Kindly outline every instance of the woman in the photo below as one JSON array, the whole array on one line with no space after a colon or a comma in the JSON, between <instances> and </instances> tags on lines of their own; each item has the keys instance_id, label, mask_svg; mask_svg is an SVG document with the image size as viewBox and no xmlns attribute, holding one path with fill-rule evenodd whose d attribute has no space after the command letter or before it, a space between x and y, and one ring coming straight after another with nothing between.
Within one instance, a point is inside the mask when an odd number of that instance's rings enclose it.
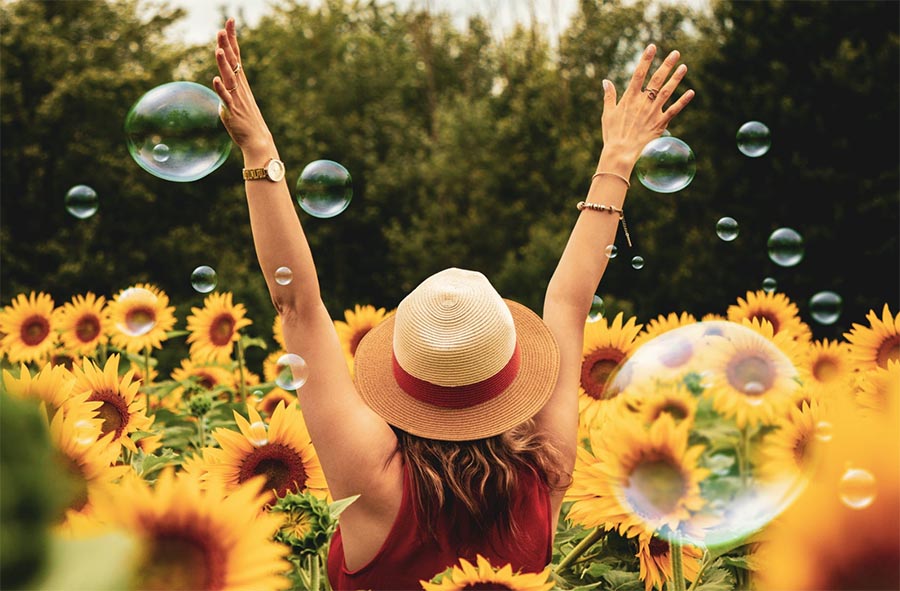
<instances>
[{"instance_id":1,"label":"woman","mask_svg":"<svg viewBox=\"0 0 900 591\"><path fill-rule=\"evenodd\" d=\"M608 258L596 255L614 241L631 171L644 145L661 134L671 119L694 97L690 90L664 109L686 72L673 51L642 88L656 50L652 44L645 50L620 101L612 83L604 80L603 149L586 200L546 292L543 320L523 306L501 298L482 274L451 267L426 279L398 304L397 311L365 336L356 352L355 382L350 376L331 318L322 301L313 260L285 180L275 144L249 86L243 67L233 19L217 35L216 58L219 72L212 84L223 103L222 120L244 157L247 200L257 257L282 324L287 349L305 358L311 372L298 396L333 497L361 496L343 513L329 552L328 573L334 589L414 589L463 557L473 561L479 553L498 566L511 563L514 570L541 572L549 562L557 518L575 458L578 392L584 323ZM282 265L293 269L294 281L284 286L274 280L275 269Z\"/></svg>"}]
</instances>

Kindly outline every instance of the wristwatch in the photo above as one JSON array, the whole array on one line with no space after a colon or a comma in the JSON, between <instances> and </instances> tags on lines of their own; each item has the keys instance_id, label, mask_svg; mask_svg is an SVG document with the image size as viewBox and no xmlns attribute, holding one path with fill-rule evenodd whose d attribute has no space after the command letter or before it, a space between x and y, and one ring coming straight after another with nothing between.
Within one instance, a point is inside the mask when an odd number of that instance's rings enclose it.
<instances>
[{"instance_id":1,"label":"wristwatch","mask_svg":"<svg viewBox=\"0 0 900 591\"><path fill-rule=\"evenodd\" d=\"M274 158L270 158L264 167L260 168L243 168L243 180L268 180L274 182L281 181L285 175L285 165L281 160Z\"/></svg>"}]
</instances>

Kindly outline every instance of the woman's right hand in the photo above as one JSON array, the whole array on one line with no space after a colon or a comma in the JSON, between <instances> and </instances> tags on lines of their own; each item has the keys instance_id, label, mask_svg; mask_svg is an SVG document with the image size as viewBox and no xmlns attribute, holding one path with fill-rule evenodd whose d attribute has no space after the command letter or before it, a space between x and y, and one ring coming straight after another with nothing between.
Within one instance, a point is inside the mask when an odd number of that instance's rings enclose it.
<instances>
[{"instance_id":1,"label":"woman's right hand","mask_svg":"<svg viewBox=\"0 0 900 591\"><path fill-rule=\"evenodd\" d=\"M224 105L220 110L220 117L232 139L246 156L255 151L270 153L273 142L271 134L259 109L251 90L241 62L240 52L233 17L226 21L225 29L219 31L217 35L217 44L215 55L219 73L213 80L213 87Z\"/></svg>"}]
</instances>

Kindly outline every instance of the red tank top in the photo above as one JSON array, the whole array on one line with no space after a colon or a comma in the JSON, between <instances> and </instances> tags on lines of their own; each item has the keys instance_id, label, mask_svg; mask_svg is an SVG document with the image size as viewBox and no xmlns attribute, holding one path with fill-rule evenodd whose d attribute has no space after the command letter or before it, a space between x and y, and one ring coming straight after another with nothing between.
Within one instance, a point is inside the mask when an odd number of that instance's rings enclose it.
<instances>
[{"instance_id":1,"label":"red tank top","mask_svg":"<svg viewBox=\"0 0 900 591\"><path fill-rule=\"evenodd\" d=\"M475 564L477 554L484 556L497 568L511 563L513 572L541 572L551 560L552 540L549 490L532 471L524 471L519 474L519 493L513 502L512 515L521 530L515 546L494 531L489 536L477 531L456 546L442 532L450 532L450 519L446 514L440 517L437 526L438 540L428 534L416 511L408 470L404 467L404 477L401 505L398 514L384 543L370 562L352 572L346 568L340 527L333 535L328 555L327 568L330 583L335 591L392 591L421 590L420 580L428 581L435 575L458 563L461 557Z\"/></svg>"}]
</instances>

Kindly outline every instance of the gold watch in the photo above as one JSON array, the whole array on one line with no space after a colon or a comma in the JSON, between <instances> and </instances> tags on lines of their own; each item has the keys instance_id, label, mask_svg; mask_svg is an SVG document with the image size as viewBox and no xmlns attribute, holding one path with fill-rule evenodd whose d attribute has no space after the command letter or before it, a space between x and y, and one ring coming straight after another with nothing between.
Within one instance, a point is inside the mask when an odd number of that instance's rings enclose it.
<instances>
[{"instance_id":1,"label":"gold watch","mask_svg":"<svg viewBox=\"0 0 900 591\"><path fill-rule=\"evenodd\" d=\"M281 160L274 158L270 158L264 167L260 168L243 168L243 180L268 180L274 182L281 181L285 175L285 165Z\"/></svg>"}]
</instances>

